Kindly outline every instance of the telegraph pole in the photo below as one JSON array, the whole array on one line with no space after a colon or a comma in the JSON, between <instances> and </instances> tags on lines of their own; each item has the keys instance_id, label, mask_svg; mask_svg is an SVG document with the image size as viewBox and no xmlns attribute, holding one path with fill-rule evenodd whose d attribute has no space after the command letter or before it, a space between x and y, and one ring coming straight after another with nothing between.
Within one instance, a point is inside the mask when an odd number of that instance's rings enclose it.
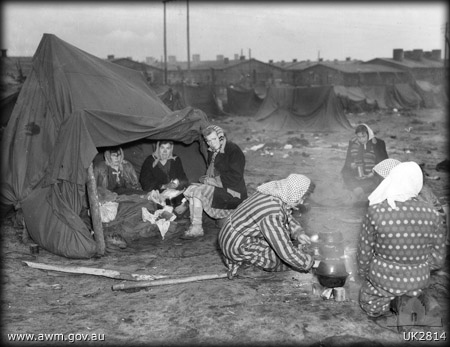
<instances>
[{"instance_id":1,"label":"telegraph pole","mask_svg":"<svg viewBox=\"0 0 450 347\"><path fill-rule=\"evenodd\" d=\"M190 36L189 13L189 0L186 1L187 5L187 60L188 66L187 64L188 70L188 76L190 79L191 74L190 65Z\"/></svg>"},{"instance_id":2,"label":"telegraph pole","mask_svg":"<svg viewBox=\"0 0 450 347\"><path fill-rule=\"evenodd\" d=\"M445 39L444 48L444 62L446 70L447 70L448 66L449 54L449 26L448 22L446 22L445 31L445 36L444 34Z\"/></svg>"},{"instance_id":3,"label":"telegraph pole","mask_svg":"<svg viewBox=\"0 0 450 347\"><path fill-rule=\"evenodd\" d=\"M164 84L168 85L167 84L167 48L166 29L166 2L171 1L169 0L163 0L164 12Z\"/></svg>"}]
</instances>

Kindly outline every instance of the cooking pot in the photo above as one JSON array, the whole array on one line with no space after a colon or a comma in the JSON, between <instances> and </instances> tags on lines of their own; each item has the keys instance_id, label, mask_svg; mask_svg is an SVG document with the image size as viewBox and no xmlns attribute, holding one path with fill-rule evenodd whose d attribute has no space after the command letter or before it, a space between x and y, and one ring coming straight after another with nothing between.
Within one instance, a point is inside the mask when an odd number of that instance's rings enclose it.
<instances>
[{"instance_id":1,"label":"cooking pot","mask_svg":"<svg viewBox=\"0 0 450 347\"><path fill-rule=\"evenodd\" d=\"M337 262L321 261L315 272L319 281L321 285L328 288L341 287L344 285L348 275L345 268L345 263L339 261Z\"/></svg>"}]
</instances>

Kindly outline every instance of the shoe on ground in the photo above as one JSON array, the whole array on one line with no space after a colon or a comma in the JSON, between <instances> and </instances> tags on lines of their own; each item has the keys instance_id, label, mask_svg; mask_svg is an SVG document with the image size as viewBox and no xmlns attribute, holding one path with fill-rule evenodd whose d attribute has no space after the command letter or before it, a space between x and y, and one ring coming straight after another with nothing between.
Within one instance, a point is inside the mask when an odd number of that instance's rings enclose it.
<instances>
[{"instance_id":1,"label":"shoe on ground","mask_svg":"<svg viewBox=\"0 0 450 347\"><path fill-rule=\"evenodd\" d=\"M107 247L111 247L112 248L117 247L121 249L123 249L127 248L127 244L123 237L119 234L117 233L114 233L106 235L105 239L105 243Z\"/></svg>"},{"instance_id":2,"label":"shoe on ground","mask_svg":"<svg viewBox=\"0 0 450 347\"><path fill-rule=\"evenodd\" d=\"M181 237L181 239L189 240L190 239L196 239L196 238L204 236L204 232L202 227L203 226L195 224L197 225L191 225Z\"/></svg>"},{"instance_id":3,"label":"shoe on ground","mask_svg":"<svg viewBox=\"0 0 450 347\"><path fill-rule=\"evenodd\" d=\"M369 319L373 321L376 324L381 327L392 331L396 333L399 333L398 320L398 316L392 312L387 312L387 313L377 317L369 317Z\"/></svg>"},{"instance_id":4,"label":"shoe on ground","mask_svg":"<svg viewBox=\"0 0 450 347\"><path fill-rule=\"evenodd\" d=\"M274 273L265 271L265 270L257 266L248 263L244 263L239 267L235 276L237 278L247 278L254 279L265 278L269 278L274 277Z\"/></svg>"}]
</instances>

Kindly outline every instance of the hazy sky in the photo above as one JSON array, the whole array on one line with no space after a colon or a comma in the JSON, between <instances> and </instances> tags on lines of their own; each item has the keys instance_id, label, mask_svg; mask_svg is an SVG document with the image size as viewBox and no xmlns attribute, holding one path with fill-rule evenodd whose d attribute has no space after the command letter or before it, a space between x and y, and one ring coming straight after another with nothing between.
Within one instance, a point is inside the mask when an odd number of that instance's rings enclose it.
<instances>
[{"instance_id":1,"label":"hazy sky","mask_svg":"<svg viewBox=\"0 0 450 347\"><path fill-rule=\"evenodd\" d=\"M444 57L444 31L449 9L444 1L320 2L291 1L287 2L267 1L256 2L210 1L189 1L190 54L199 54L202 60L214 60L218 54L233 59L235 54L242 54L266 62L271 59L275 61L308 60L316 60L319 55L325 60L352 58L366 60L378 57L391 57L394 48L431 50L440 48ZM164 6L162 1L141 1L136 3L123 1L103 2L62 2L32 2L2 1L2 48L7 48L9 56L33 56L44 33L50 33L71 44L100 58L113 54L116 58L129 57L143 62L147 56L161 60L164 56ZM175 55L178 61L187 61L187 1L166 2L167 55Z\"/></svg>"}]
</instances>

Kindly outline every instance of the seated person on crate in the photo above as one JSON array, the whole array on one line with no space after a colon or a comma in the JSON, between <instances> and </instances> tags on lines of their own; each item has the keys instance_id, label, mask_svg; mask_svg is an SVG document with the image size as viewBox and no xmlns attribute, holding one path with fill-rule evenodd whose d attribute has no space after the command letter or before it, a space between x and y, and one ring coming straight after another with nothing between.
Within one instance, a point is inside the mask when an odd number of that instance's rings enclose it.
<instances>
[{"instance_id":1,"label":"seated person on crate","mask_svg":"<svg viewBox=\"0 0 450 347\"><path fill-rule=\"evenodd\" d=\"M245 165L246 160L243 152L238 145L231 141L227 140L226 136L222 128L216 125L210 125L202 130L202 135L208 147L207 174L199 178L199 183L192 183L183 194L189 200L190 218L191 224L182 237L182 239L190 239L203 236L204 232L202 224L202 216L204 212L218 223L231 214L235 208L247 198L247 190L244 177Z\"/></svg>"},{"instance_id":2,"label":"seated person on crate","mask_svg":"<svg viewBox=\"0 0 450 347\"><path fill-rule=\"evenodd\" d=\"M158 141L154 153L146 158L142 166L139 181L144 191L149 192L156 190L160 193L165 192L169 196L175 195L170 199L169 204L175 206L174 211L179 216L183 214L187 209L187 204L182 204L183 195L182 193L189 183L180 158L173 154L174 143L168 140Z\"/></svg>"},{"instance_id":3,"label":"seated person on crate","mask_svg":"<svg viewBox=\"0 0 450 347\"><path fill-rule=\"evenodd\" d=\"M341 171L345 187L351 191L350 197L348 203L351 204L360 201L365 200L370 193L377 187L378 181L374 176L372 169L377 164L388 157L386 150L385 142L379 138L375 137L371 128L365 124L361 124L356 127L355 132L356 136L349 141L345 163Z\"/></svg>"},{"instance_id":4,"label":"seated person on crate","mask_svg":"<svg viewBox=\"0 0 450 347\"><path fill-rule=\"evenodd\" d=\"M426 307L427 300L423 293L429 284L431 271L440 269L444 265L446 252L445 241L446 236L445 227L433 205L418 198L423 185L423 174L418 164L414 162L404 162L395 166L369 197L369 206L360 232L357 252L358 272L363 281L360 289L359 302L361 308L369 317L382 319L395 318L391 310L399 316L411 316L411 312L405 311L409 307L421 307L423 301Z\"/></svg>"}]
</instances>

